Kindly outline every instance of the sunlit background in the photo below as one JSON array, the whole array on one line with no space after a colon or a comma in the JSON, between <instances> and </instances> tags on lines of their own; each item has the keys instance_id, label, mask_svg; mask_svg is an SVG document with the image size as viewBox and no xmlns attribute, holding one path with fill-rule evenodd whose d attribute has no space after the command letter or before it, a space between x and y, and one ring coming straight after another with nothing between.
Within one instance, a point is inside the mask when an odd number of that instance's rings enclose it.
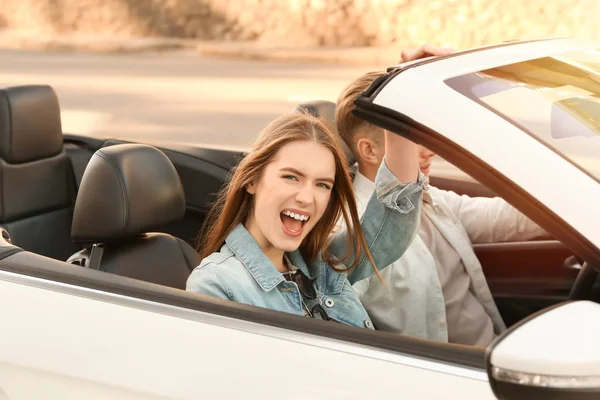
<instances>
[{"instance_id":1,"label":"sunlit background","mask_svg":"<svg viewBox=\"0 0 600 400\"><path fill-rule=\"evenodd\" d=\"M600 13L600 1L534 0L453 0L439 1L414 0L23 0L0 0L0 81L7 84L44 83L52 85L58 93L62 108L64 132L122 138L183 141L245 148L256 133L272 119L305 100L324 99L335 101L339 92L350 80L368 70L385 68L397 61L401 50L426 43L463 49L512 39L548 36L570 36L596 40L600 35L597 18Z\"/></svg>"}]
</instances>

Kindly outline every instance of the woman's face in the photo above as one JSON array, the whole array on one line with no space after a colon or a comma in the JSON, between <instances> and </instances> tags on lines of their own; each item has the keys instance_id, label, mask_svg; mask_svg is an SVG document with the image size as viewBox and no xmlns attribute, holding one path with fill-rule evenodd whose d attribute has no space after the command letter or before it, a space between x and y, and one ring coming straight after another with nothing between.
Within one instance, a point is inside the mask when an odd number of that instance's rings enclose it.
<instances>
[{"instance_id":1,"label":"woman's face","mask_svg":"<svg viewBox=\"0 0 600 400\"><path fill-rule=\"evenodd\" d=\"M248 186L247 191L253 195L253 210L246 223L246 228L266 253L279 250L286 252L295 251L321 218L328 205L335 177L335 161L332 152L321 144L311 141L297 141L286 144L278 151L272 161L267 165L259 179Z\"/></svg>"}]
</instances>

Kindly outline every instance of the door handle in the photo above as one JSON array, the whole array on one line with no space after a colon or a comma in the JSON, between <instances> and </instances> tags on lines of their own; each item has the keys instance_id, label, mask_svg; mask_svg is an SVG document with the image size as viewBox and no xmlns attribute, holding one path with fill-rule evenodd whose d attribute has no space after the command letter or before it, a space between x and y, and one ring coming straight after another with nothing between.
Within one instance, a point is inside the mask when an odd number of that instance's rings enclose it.
<instances>
[{"instance_id":1,"label":"door handle","mask_svg":"<svg viewBox=\"0 0 600 400\"><path fill-rule=\"evenodd\" d=\"M579 270L577 271L581 270L583 262L580 258L574 255L571 255L564 260L563 266L568 269Z\"/></svg>"}]
</instances>

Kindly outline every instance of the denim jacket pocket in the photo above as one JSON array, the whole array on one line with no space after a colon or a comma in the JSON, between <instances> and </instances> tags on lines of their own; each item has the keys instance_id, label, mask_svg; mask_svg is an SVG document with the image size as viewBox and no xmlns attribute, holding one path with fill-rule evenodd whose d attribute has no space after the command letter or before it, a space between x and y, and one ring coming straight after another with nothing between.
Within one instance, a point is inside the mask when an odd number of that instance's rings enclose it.
<instances>
[{"instance_id":1,"label":"denim jacket pocket","mask_svg":"<svg viewBox=\"0 0 600 400\"><path fill-rule=\"evenodd\" d=\"M342 273L334 271L332 268L328 268L326 275L326 280L325 284L326 288L324 291L325 294L337 294L341 293L344 288L345 283L347 279L347 273Z\"/></svg>"}]
</instances>

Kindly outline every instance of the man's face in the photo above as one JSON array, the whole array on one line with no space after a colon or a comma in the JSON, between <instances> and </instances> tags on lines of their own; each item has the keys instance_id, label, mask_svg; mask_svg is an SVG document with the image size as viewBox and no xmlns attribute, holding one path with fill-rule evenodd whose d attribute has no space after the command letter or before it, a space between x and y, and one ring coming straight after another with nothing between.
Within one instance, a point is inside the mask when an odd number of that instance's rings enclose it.
<instances>
[{"instance_id":1,"label":"man's face","mask_svg":"<svg viewBox=\"0 0 600 400\"><path fill-rule=\"evenodd\" d=\"M422 173L428 178L429 178L430 171L432 159L435 155L435 153L428 149L420 145L417 145L418 157L419 166Z\"/></svg>"}]
</instances>

